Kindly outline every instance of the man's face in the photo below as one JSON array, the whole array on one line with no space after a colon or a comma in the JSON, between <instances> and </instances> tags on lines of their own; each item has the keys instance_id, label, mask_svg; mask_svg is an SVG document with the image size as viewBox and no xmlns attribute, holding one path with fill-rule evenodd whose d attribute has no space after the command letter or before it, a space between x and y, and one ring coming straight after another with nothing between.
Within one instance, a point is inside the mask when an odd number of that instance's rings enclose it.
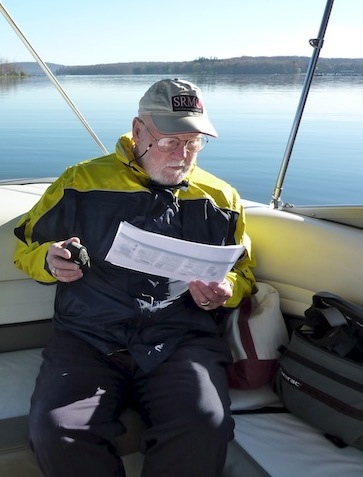
<instances>
[{"instance_id":1,"label":"man's face","mask_svg":"<svg viewBox=\"0 0 363 477\"><path fill-rule=\"evenodd\" d=\"M133 135L136 146L135 156L137 157L142 155L150 145L152 145L145 155L137 161L150 177L154 181L161 184L177 185L185 178L196 160L197 156L197 152L190 152L187 148L186 141L192 141L197 140L201 135L188 133L184 134L172 135L161 134L154 126L149 117L143 117L142 120L135 118L133 125ZM178 147L172 151L168 152L159 151L157 140L163 137L174 138L180 141Z\"/></svg>"}]
</instances>

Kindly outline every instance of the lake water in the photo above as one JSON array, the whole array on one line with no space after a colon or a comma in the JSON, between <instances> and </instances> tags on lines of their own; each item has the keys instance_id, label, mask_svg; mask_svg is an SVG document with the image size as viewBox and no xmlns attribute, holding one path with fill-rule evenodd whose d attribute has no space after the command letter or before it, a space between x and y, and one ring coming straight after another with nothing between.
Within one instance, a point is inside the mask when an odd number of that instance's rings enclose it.
<instances>
[{"instance_id":1,"label":"lake water","mask_svg":"<svg viewBox=\"0 0 363 477\"><path fill-rule=\"evenodd\" d=\"M219 139L212 139L198 157L199 165L233 184L244 198L269 203L286 147L300 97L304 76L297 75L255 76L241 76L185 77L201 86L209 115L219 134ZM335 204L342 203L363 204L363 76L352 77L315 77L293 151L282 194L283 201L298 204ZM68 165L102 154L97 145L48 79L44 77L35 77L21 80L0 80L0 179L19 177L46 177L59 175ZM161 77L157 76L71 76L57 78L107 149L112 152L118 137L123 133L129 131L132 119L137 113L138 101L148 87Z\"/></svg>"}]
</instances>

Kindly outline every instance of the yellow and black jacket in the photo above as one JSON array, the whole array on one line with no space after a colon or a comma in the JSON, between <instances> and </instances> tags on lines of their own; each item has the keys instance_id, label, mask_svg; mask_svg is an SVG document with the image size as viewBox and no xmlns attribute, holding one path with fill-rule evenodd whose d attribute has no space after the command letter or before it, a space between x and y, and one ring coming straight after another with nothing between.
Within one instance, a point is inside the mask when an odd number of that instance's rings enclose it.
<instances>
[{"instance_id":1,"label":"yellow and black jacket","mask_svg":"<svg viewBox=\"0 0 363 477\"><path fill-rule=\"evenodd\" d=\"M46 254L50 243L78 236L91 257L91 270L80 280L71 284L57 283L54 320L57 328L74 332L106 354L126 346L145 369L149 367L145 362L156 344L163 343L163 353L158 353L157 361L166 357L185 334L192 333L218 334L218 328L211 313L199 309L192 300L185 283L117 267L104 260L122 220L145 230L190 241L222 246L243 243L249 254L239 261L227 277L233 285L233 296L227 303L227 307L236 307L243 297L250 295L254 282L251 269L254 265L250 242L245 230L244 214L238 193L228 184L196 166L187 177L187 183L173 189L152 184L144 170L135 163L132 148L134 144L131 134L120 137L115 153L78 164L67 169L48 189L39 201L18 223L15 232L19 240L15 254L15 265L40 283L56 283L45 267Z\"/></svg>"}]
</instances>

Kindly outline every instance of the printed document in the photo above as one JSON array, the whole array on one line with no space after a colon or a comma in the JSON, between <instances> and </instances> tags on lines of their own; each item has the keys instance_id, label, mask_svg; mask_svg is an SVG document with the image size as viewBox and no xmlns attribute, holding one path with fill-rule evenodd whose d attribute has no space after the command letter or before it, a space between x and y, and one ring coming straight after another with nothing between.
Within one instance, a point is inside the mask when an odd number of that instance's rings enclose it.
<instances>
[{"instance_id":1,"label":"printed document","mask_svg":"<svg viewBox=\"0 0 363 477\"><path fill-rule=\"evenodd\" d=\"M206 282L221 282L244 251L244 245L216 246L181 240L145 231L125 222L121 223L112 245L106 256L105 260L115 265L142 272L187 282L199 280Z\"/></svg>"}]
</instances>

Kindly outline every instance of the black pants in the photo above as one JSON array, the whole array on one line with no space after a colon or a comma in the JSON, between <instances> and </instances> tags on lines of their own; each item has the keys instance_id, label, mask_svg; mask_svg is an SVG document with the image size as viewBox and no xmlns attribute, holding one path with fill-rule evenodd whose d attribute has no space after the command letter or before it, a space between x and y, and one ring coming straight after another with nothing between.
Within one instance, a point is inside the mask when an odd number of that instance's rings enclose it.
<instances>
[{"instance_id":1,"label":"black pants","mask_svg":"<svg viewBox=\"0 0 363 477\"><path fill-rule=\"evenodd\" d=\"M119 420L120 412L132 401L137 403L146 421L147 427L142 438L142 450L146 454L142 477L219 477L226 457L227 442L233 438L233 422L229 409L230 403L224 367L226 352L224 343L218 338L202 338L194 339L179 347L169 359L147 376L140 370L130 356L120 353L109 358L102 355L95 349L69 333L57 333L45 351L43 362L32 399L30 418L30 441L45 477L125 477L125 472L121 460L116 451L115 438L125 430Z\"/></svg>"}]
</instances>

